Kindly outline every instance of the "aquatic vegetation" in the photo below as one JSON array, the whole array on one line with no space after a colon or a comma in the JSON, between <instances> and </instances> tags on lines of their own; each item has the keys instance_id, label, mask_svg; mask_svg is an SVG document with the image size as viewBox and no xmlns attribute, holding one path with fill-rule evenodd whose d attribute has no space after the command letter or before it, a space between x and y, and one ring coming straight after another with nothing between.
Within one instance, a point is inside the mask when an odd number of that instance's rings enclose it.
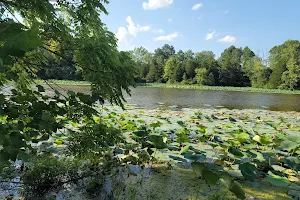
<instances>
[{"instance_id":1,"label":"aquatic vegetation","mask_svg":"<svg viewBox=\"0 0 300 200\"><path fill-rule=\"evenodd\" d=\"M137 83L138 86L151 87L162 87L171 88L190 89L209 90L231 91L251 92L273 93L293 94L300 94L300 91L298 90L294 90L274 89L261 88L247 87L241 87L221 86L216 86L196 85L176 84L151 83Z\"/></svg>"},{"instance_id":2,"label":"aquatic vegetation","mask_svg":"<svg viewBox=\"0 0 300 200\"><path fill-rule=\"evenodd\" d=\"M238 198L244 199L246 195L240 183L247 182L261 184L269 184L276 187L284 187L288 192L290 185L299 183L299 177L300 163L299 156L300 141L297 136L299 132L300 118L300 114L296 112L275 112L263 110L189 109L182 109L181 111L161 110L145 110L136 115L136 111L133 107L127 106L127 110L123 110L112 107L108 108L104 115L111 116L110 123L118 122L121 117L123 123L133 123L137 129L133 131L128 129L123 131L125 131L127 147L128 143L135 144L132 149L127 149L128 154L119 154L119 158L126 160L127 163L140 164L144 162L154 161L167 162L171 165L180 165L189 166L195 171L195 175L203 179L209 185L223 185ZM113 116L109 114L111 112L118 113ZM168 122L161 120L167 118ZM123 114L128 117L122 118ZM120 128L125 125L120 124ZM143 153L143 158L139 158ZM136 160L131 158L136 156Z\"/></svg>"}]
</instances>

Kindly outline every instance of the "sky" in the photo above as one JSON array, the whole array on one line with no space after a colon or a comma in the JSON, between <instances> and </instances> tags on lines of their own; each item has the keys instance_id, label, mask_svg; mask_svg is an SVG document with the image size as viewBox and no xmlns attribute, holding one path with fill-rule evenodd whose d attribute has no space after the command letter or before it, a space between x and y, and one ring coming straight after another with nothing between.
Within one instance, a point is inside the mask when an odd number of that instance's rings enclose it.
<instances>
[{"instance_id":1,"label":"sky","mask_svg":"<svg viewBox=\"0 0 300 200\"><path fill-rule=\"evenodd\" d=\"M151 52L165 44L169 44L174 46L176 51L181 50L185 51L190 49L195 52L206 50L212 50L218 58L222 51L232 45L239 47L243 47L248 46L257 54L262 57L267 56L267 53L273 46L282 44L286 40L291 39L300 40L300 14L299 10L300 6L300 0L253 0L249 1L245 0L111 0L106 7L110 15L101 17L109 30L116 34L118 41L119 50L130 50L136 47L143 46Z\"/></svg>"}]
</instances>

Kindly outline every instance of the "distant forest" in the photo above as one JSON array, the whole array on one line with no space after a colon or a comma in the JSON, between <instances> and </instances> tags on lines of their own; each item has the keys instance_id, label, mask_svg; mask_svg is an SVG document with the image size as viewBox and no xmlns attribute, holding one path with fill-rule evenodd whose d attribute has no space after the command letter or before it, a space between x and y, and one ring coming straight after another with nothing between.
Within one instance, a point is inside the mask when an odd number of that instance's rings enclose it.
<instances>
[{"instance_id":1,"label":"distant forest","mask_svg":"<svg viewBox=\"0 0 300 200\"><path fill-rule=\"evenodd\" d=\"M129 52L122 52L130 55L125 58L133 65L136 69L136 73L135 78L136 82L140 82L155 83L153 82L175 84L173 83L194 84L216 86L226 86L247 87L296 90L300 89L300 42L297 40L287 40L284 44L274 47L270 50L268 59L264 60L257 55L248 47L242 48L238 48L232 46L224 50L218 60L212 51L194 52L190 50L185 52L181 50L176 52L172 45L165 44L163 47L155 49L153 54L143 47L139 47ZM62 59L59 63L49 56L48 65L42 68L38 74L39 78L47 79L74 80L83 80L81 72L72 63ZM69 59L72 59L72 55L68 55Z\"/></svg>"}]
</instances>

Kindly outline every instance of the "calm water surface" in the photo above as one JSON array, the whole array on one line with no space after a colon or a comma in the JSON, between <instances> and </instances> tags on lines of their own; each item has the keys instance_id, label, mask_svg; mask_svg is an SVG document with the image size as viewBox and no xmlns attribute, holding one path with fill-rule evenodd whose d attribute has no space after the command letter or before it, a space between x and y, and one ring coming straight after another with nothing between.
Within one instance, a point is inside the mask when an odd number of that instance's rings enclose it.
<instances>
[{"instance_id":1,"label":"calm water surface","mask_svg":"<svg viewBox=\"0 0 300 200\"><path fill-rule=\"evenodd\" d=\"M135 104L139 107L150 109L154 109L163 106L167 108L196 108L209 107L214 108L220 106L231 109L265 109L279 111L300 111L300 94L281 94L269 93L247 92L219 91L188 89L163 88L147 87L138 87L133 89L132 90L132 96L125 95L125 98L129 104ZM63 88L85 93L89 91L89 86L77 86L69 85L67 86L62 86Z\"/></svg>"}]
</instances>

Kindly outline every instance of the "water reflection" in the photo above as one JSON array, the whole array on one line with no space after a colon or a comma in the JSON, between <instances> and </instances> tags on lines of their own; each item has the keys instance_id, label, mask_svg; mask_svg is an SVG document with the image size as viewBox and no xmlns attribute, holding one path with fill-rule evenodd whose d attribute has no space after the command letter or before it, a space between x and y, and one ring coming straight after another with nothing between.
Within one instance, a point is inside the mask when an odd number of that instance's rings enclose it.
<instances>
[{"instance_id":1,"label":"water reflection","mask_svg":"<svg viewBox=\"0 0 300 200\"><path fill-rule=\"evenodd\" d=\"M300 111L300 95L294 94L279 94L269 93L247 92L221 91L211 91L188 89L162 88L140 87L132 89L131 96L125 94L125 98L129 104L136 104L137 106L149 109L154 109L160 107L163 102L165 107L175 105L179 108L187 108L212 107L223 106L230 109L265 109L279 111ZM72 90L85 93L89 92L89 86L77 86L70 85L66 86L60 86L67 90Z\"/></svg>"}]
</instances>

